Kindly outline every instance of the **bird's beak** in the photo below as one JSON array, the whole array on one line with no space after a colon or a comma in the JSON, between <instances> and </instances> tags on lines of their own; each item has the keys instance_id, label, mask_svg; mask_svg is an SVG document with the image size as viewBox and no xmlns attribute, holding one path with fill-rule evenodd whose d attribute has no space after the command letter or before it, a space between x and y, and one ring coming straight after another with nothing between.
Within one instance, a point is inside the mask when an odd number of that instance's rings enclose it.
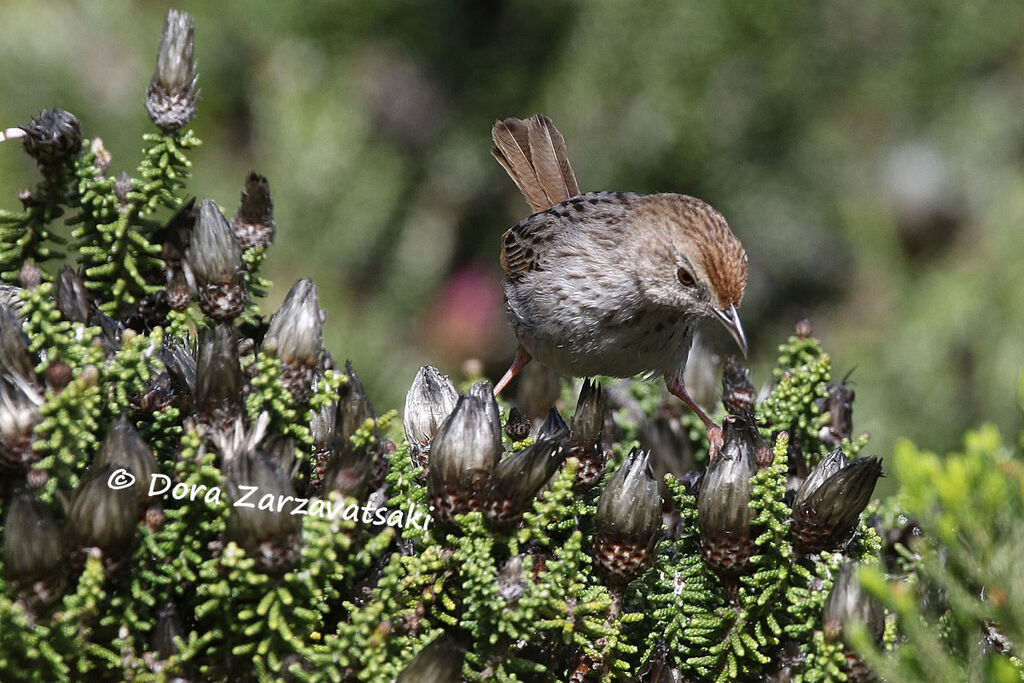
<instances>
[{"instance_id":1,"label":"bird's beak","mask_svg":"<svg viewBox=\"0 0 1024 683\"><path fill-rule=\"evenodd\" d=\"M745 334L740 321L739 314L734 305L730 305L728 309L712 309L713 313L724 325L736 342L744 357L746 358L748 353L748 346Z\"/></svg>"}]
</instances>

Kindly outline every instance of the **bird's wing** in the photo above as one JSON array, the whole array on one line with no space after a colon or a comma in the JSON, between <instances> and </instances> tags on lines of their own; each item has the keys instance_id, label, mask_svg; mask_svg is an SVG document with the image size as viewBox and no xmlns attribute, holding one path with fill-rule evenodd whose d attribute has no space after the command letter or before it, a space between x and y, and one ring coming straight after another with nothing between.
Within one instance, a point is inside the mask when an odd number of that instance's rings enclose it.
<instances>
[{"instance_id":1,"label":"bird's wing","mask_svg":"<svg viewBox=\"0 0 1024 683\"><path fill-rule=\"evenodd\" d=\"M554 240L557 234L565 229L557 217L547 211L531 216L505 232L502 238L501 257L502 267L510 277L527 272L540 270L542 266L541 257L546 246Z\"/></svg>"}]
</instances>

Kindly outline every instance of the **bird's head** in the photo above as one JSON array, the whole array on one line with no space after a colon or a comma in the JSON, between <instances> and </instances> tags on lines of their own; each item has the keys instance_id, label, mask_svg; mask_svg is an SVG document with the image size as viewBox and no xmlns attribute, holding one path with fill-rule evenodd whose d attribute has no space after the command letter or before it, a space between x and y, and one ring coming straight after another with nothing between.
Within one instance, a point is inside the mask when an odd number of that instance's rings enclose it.
<instances>
[{"instance_id":1,"label":"bird's head","mask_svg":"<svg viewBox=\"0 0 1024 683\"><path fill-rule=\"evenodd\" d=\"M639 270L645 294L660 305L672 307L686 317L703 316L716 318L726 327L743 353L747 354L747 343L738 312L747 280L747 259L745 251L721 214L705 202L689 196L674 194L658 194L644 197L634 220L650 234L645 235L642 260L647 262Z\"/></svg>"}]
</instances>

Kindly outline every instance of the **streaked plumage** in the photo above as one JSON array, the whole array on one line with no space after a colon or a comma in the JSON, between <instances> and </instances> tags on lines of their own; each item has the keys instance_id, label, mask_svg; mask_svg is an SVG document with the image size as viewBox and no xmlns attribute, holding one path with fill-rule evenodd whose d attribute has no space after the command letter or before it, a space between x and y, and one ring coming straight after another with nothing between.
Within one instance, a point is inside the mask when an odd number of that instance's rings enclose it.
<instances>
[{"instance_id":1,"label":"streaked plumage","mask_svg":"<svg viewBox=\"0 0 1024 683\"><path fill-rule=\"evenodd\" d=\"M514 180L535 213L504 233L500 259L506 274L504 289L508 314L521 348L516 362L497 387L499 391L531 357L564 374L573 376L608 375L622 377L651 372L663 375L671 390L712 423L684 392L682 378L696 322L711 315L722 320L745 352L745 339L736 313L747 282L746 254L721 214L700 199L678 194L641 195L623 192L580 193L560 134L548 118L538 115L528 120L508 119L494 124L492 153Z\"/></svg>"}]
</instances>

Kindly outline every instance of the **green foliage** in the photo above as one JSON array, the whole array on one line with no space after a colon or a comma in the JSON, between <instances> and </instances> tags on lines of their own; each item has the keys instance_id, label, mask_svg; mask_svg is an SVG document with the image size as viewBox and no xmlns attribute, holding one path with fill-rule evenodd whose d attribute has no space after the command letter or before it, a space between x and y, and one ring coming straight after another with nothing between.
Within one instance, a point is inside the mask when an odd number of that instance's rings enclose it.
<instances>
[{"instance_id":1,"label":"green foliage","mask_svg":"<svg viewBox=\"0 0 1024 683\"><path fill-rule=\"evenodd\" d=\"M897 616L899 628L906 638L892 654L883 657L862 633L857 638L859 652L888 680L981 681L1019 681L1024 675L1019 647L1024 641L1024 577L1020 569L1019 540L1024 534L1024 469L1021 452L1005 442L993 425L985 425L966 434L961 451L941 457L904 441L898 444L893 457L893 470L903 483L899 504L925 531L921 538L897 547L913 571L909 579L888 582L880 569L863 570L862 581Z\"/></svg>"}]
</instances>

